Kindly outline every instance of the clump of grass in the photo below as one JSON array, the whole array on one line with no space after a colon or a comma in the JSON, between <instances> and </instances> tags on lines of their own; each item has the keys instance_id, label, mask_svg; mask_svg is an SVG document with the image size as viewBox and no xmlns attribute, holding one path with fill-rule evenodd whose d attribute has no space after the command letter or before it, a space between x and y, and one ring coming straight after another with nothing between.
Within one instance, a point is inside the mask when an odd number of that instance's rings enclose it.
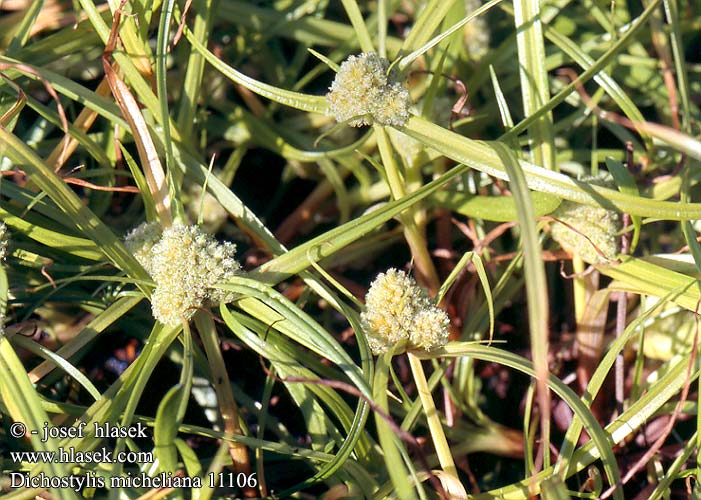
<instances>
[{"instance_id":1,"label":"clump of grass","mask_svg":"<svg viewBox=\"0 0 701 500\"><path fill-rule=\"evenodd\" d=\"M548 7L529 1L319 2L123 2L106 7L82 0L79 7L54 1L1 3L11 14L0 19L0 230L0 450L3 460L0 499L34 498L49 489L53 498L189 498L266 497L440 498L627 497L663 498L685 493L689 476L699 480L696 342L689 339L700 298L701 249L692 222L700 219L699 66L693 52L701 26L690 3L652 1L639 6L568 3ZM158 459L55 463L15 452L101 449L151 453ZM107 439L71 431L43 441L36 433L44 424L59 427L148 425L147 437ZM110 476L181 476L203 480L203 487L169 491L109 484ZM10 492L6 479L17 472L32 476L105 478L95 489L37 485ZM683 340L659 327L671 317L683 323ZM646 449L647 430L663 429ZM11 434L17 422L26 426L27 436ZM596 181L608 171L611 185Z\"/></svg>"}]
</instances>

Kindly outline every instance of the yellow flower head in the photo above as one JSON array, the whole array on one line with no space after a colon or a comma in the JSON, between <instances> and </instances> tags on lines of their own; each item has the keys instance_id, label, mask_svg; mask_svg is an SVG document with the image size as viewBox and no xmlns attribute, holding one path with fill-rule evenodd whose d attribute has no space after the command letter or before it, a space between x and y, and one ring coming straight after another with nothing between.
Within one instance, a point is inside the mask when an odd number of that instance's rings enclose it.
<instances>
[{"instance_id":1,"label":"yellow flower head","mask_svg":"<svg viewBox=\"0 0 701 500\"><path fill-rule=\"evenodd\" d=\"M237 247L229 242L219 243L211 236L203 232L196 226L175 225L165 229L159 238L157 229L147 225L132 231L127 238L127 245L132 247L134 254L154 280L156 287L152 296L152 311L155 318L167 325L173 326L192 317L197 309L206 304L219 302L228 298L228 292L213 287L218 283L229 279L239 272L241 265L233 258ZM137 248L137 242L141 242L143 246Z\"/></svg>"},{"instance_id":2,"label":"yellow flower head","mask_svg":"<svg viewBox=\"0 0 701 500\"><path fill-rule=\"evenodd\" d=\"M409 343L414 347L429 351L444 346L448 341L450 321L445 311L434 306L432 306L427 309L420 310L414 317L412 326L409 332Z\"/></svg>"},{"instance_id":3,"label":"yellow flower head","mask_svg":"<svg viewBox=\"0 0 701 500\"><path fill-rule=\"evenodd\" d=\"M408 119L411 102L408 90L396 78L392 72L388 74L389 62L375 53L362 53L356 56L351 56L342 63L330 88L330 92L326 95L330 115L334 116L337 122L345 122L356 127L378 123L382 125L403 125Z\"/></svg>"},{"instance_id":4,"label":"yellow flower head","mask_svg":"<svg viewBox=\"0 0 701 500\"><path fill-rule=\"evenodd\" d=\"M449 320L445 312L433 305L425 290L417 285L415 281L403 271L391 268L385 273L380 273L372 283L366 297L366 309L361 315L361 323L371 349L375 355L391 351L399 353L408 347L429 350L444 346L448 340Z\"/></svg>"}]
</instances>

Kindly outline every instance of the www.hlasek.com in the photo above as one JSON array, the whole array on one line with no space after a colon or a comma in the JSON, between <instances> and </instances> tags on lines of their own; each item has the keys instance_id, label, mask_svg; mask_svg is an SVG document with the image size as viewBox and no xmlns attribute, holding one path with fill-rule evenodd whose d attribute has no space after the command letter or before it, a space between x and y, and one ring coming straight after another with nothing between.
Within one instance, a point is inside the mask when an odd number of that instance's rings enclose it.
<instances>
[{"instance_id":1,"label":"www.hlasek.com","mask_svg":"<svg viewBox=\"0 0 701 500\"><path fill-rule=\"evenodd\" d=\"M112 450L105 448L89 451L80 451L72 447L65 449L60 447L55 451L20 451L10 452L10 456L13 462L18 463L27 463L31 464L40 463L81 463L85 464L92 463L152 463L154 460L153 452L141 451L137 452L131 451L121 451L115 454Z\"/></svg>"}]
</instances>

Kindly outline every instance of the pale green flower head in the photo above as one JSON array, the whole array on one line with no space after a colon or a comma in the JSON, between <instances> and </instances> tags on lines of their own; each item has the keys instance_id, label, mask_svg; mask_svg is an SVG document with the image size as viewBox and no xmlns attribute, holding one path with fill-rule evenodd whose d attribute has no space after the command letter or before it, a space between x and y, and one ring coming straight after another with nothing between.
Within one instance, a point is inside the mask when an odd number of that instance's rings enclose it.
<instances>
[{"instance_id":1,"label":"pale green flower head","mask_svg":"<svg viewBox=\"0 0 701 500\"><path fill-rule=\"evenodd\" d=\"M130 231L125 238L125 245L135 258L144 268L147 272L151 273L150 267L151 263L151 252L152 248L161 236L161 227L157 222L149 223L145 222Z\"/></svg>"},{"instance_id":2,"label":"pale green flower head","mask_svg":"<svg viewBox=\"0 0 701 500\"><path fill-rule=\"evenodd\" d=\"M344 122L356 127L377 123L383 125L403 125L408 120L411 103L409 92L396 78L393 72L389 72L389 61L372 52L351 56L342 63L326 97L330 113L339 123Z\"/></svg>"},{"instance_id":3,"label":"pale green flower head","mask_svg":"<svg viewBox=\"0 0 701 500\"><path fill-rule=\"evenodd\" d=\"M234 258L236 246L231 242L219 243L212 236L205 233L197 226L188 226L177 224L164 230L154 241L153 236L157 234L156 230L148 226L138 228L129 234L127 246L132 246L134 254L154 280L156 287L152 296L152 312L156 319L169 326L175 326L183 320L189 320L200 306L217 303L228 298L228 292L214 288L216 284L230 279L240 271L240 265ZM144 245L141 249L135 246L139 240Z\"/></svg>"},{"instance_id":4,"label":"pale green flower head","mask_svg":"<svg viewBox=\"0 0 701 500\"><path fill-rule=\"evenodd\" d=\"M565 200L560 205L551 215L572 227L556 222L552 225L551 236L564 249L572 254L577 255L590 264L603 264L615 259L620 250L619 238L618 234L622 227L621 219L618 213L601 207L594 207ZM596 185L611 187L610 183L604 179L590 177L582 179ZM604 255L600 255L597 249Z\"/></svg>"},{"instance_id":5,"label":"pale green flower head","mask_svg":"<svg viewBox=\"0 0 701 500\"><path fill-rule=\"evenodd\" d=\"M431 306L427 309L422 309L414 316L412 325L409 332L409 342L413 347L429 351L442 347L448 342L450 321L445 311L434 306Z\"/></svg>"},{"instance_id":6,"label":"pale green flower head","mask_svg":"<svg viewBox=\"0 0 701 500\"><path fill-rule=\"evenodd\" d=\"M380 273L372 283L366 297L366 309L361 314L361 324L373 353L377 355L390 351L396 354L403 352L407 347L428 350L444 346L448 340L449 319L445 312L433 305L425 290L417 285L415 281L403 271L392 268L385 273Z\"/></svg>"}]
</instances>

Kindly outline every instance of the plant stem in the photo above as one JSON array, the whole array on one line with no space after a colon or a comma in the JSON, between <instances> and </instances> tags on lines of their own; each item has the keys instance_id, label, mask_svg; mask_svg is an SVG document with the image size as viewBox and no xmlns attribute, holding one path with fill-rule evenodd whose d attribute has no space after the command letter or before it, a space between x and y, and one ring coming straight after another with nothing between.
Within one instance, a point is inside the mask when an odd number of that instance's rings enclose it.
<instances>
[{"instance_id":1,"label":"plant stem","mask_svg":"<svg viewBox=\"0 0 701 500\"><path fill-rule=\"evenodd\" d=\"M573 272L576 276L573 281L574 293L575 317L578 324L581 320L586 306L587 297L585 277L581 276L585 269L585 265L581 257L574 255L572 260L573 266Z\"/></svg>"},{"instance_id":2,"label":"plant stem","mask_svg":"<svg viewBox=\"0 0 701 500\"><path fill-rule=\"evenodd\" d=\"M397 444L396 436L391 430L386 421L376 412L375 419L380 445L385 455L387 471L394 486L396 495L400 500L409 499L415 497L416 491L411 488L407 480L409 472L403 462ZM389 410L387 394L389 378L389 367L391 363L391 354L386 354L378 357L374 372L373 387L373 399L383 411L389 414Z\"/></svg>"},{"instance_id":3,"label":"plant stem","mask_svg":"<svg viewBox=\"0 0 701 500\"><path fill-rule=\"evenodd\" d=\"M456 467L436 408L432 397L420 359L409 352L408 356L412 372L427 420L433 443L442 469L447 473L457 478L458 476Z\"/></svg>"},{"instance_id":4,"label":"plant stem","mask_svg":"<svg viewBox=\"0 0 701 500\"><path fill-rule=\"evenodd\" d=\"M238 407L234 398L225 364L222 355L213 320L206 314L198 313L195 317L195 322L202 341L212 374L211 378L219 404L226 435L238 435L243 434L239 420ZM247 448L243 444L232 441L229 446L229 453L232 459L234 470L238 473L249 474L251 470Z\"/></svg>"},{"instance_id":5,"label":"plant stem","mask_svg":"<svg viewBox=\"0 0 701 500\"><path fill-rule=\"evenodd\" d=\"M410 248L416 268L417 281L428 289L433 297L440 287L436 269L427 249L425 238L415 221L414 213L415 209L411 208L404 214L400 215L404 231L405 238ZM405 187L386 132L383 127L375 125L374 129L379 150L390 190L391 195L394 200L400 199L406 195Z\"/></svg>"}]
</instances>

